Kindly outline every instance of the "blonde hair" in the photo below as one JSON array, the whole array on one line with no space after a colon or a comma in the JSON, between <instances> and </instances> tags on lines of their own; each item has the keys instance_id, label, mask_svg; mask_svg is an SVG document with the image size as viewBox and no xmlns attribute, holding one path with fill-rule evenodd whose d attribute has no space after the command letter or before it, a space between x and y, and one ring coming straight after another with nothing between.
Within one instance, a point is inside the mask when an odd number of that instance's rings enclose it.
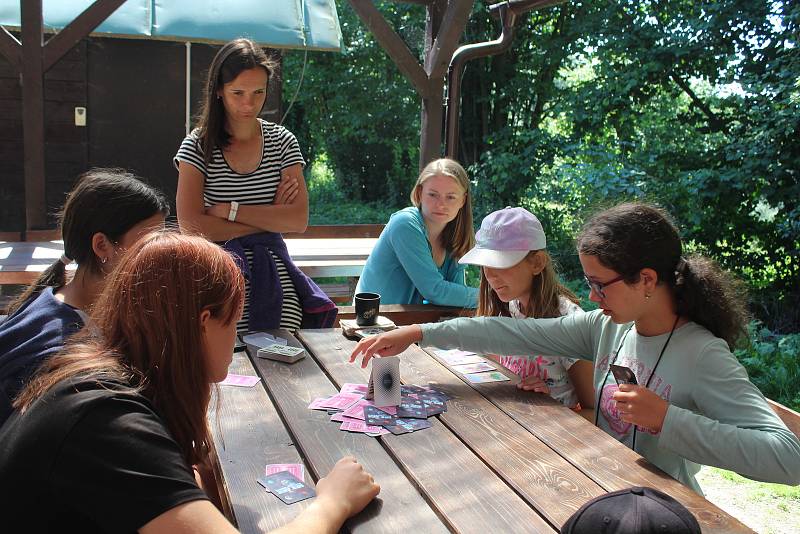
<instances>
[{"instance_id":1,"label":"blonde hair","mask_svg":"<svg viewBox=\"0 0 800 534\"><path fill-rule=\"evenodd\" d=\"M421 204L421 190L425 181L436 176L446 176L452 178L465 191L465 200L456 217L447 224L440 237L442 245L456 258L460 258L474 246L474 234L471 199L470 182L464 169L457 161L447 158L440 158L427 164L420 174L410 195L411 202L415 207L419 208Z\"/></svg>"},{"instance_id":2,"label":"blonde hair","mask_svg":"<svg viewBox=\"0 0 800 534\"><path fill-rule=\"evenodd\" d=\"M537 254L543 254L545 262L543 270L533 277L527 308L525 312L526 317L533 318L553 318L561 316L560 305L560 297L563 297L578 305L579 301L571 291L560 283L552 259L545 250L531 251L522 261L529 261ZM479 293L478 307L475 316L510 316L509 305L501 300L497 294L491 287L487 280L482 266Z\"/></svg>"}]
</instances>

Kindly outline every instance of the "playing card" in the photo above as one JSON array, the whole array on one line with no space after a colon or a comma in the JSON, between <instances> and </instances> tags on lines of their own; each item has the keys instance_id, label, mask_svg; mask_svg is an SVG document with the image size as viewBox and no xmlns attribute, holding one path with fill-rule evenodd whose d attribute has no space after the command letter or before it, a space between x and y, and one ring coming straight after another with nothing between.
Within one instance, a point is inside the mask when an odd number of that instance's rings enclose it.
<instances>
[{"instance_id":1,"label":"playing card","mask_svg":"<svg viewBox=\"0 0 800 534\"><path fill-rule=\"evenodd\" d=\"M373 426L383 426L395 423L395 416L383 411L376 407L372 406L365 406L363 410L365 424Z\"/></svg>"},{"instance_id":2,"label":"playing card","mask_svg":"<svg viewBox=\"0 0 800 534\"><path fill-rule=\"evenodd\" d=\"M331 415L330 420L336 422L343 422L347 421L354 422L360 421L358 419L345 416L342 412L340 412L335 414Z\"/></svg>"},{"instance_id":3,"label":"playing card","mask_svg":"<svg viewBox=\"0 0 800 534\"><path fill-rule=\"evenodd\" d=\"M285 504L291 504L316 496L314 489L306 485L289 471L280 471L268 476L262 477L258 479L259 484L282 500Z\"/></svg>"},{"instance_id":4,"label":"playing card","mask_svg":"<svg viewBox=\"0 0 800 534\"><path fill-rule=\"evenodd\" d=\"M366 328L362 329L355 330L354 335L362 339L379 335L385 332L385 330L378 328Z\"/></svg>"},{"instance_id":5,"label":"playing card","mask_svg":"<svg viewBox=\"0 0 800 534\"><path fill-rule=\"evenodd\" d=\"M373 402L362 399L357 402L342 412L343 416L356 419L364 420L364 408L368 406L375 406ZM392 415L396 415L397 408L393 406L386 406L379 409Z\"/></svg>"},{"instance_id":6,"label":"playing card","mask_svg":"<svg viewBox=\"0 0 800 534\"><path fill-rule=\"evenodd\" d=\"M329 399L327 398L315 398L308 406L308 408L314 410L327 410L327 407L323 404Z\"/></svg>"},{"instance_id":7,"label":"playing card","mask_svg":"<svg viewBox=\"0 0 800 534\"><path fill-rule=\"evenodd\" d=\"M453 366L453 370L454 370L462 374L472 374L487 371L492 371L496 370L496 367L485 362L479 362L481 363L476 363L460 365Z\"/></svg>"},{"instance_id":8,"label":"playing card","mask_svg":"<svg viewBox=\"0 0 800 534\"><path fill-rule=\"evenodd\" d=\"M340 430L363 433L371 433L380 434L383 429L379 426L368 425L361 421L344 421L340 426Z\"/></svg>"},{"instance_id":9,"label":"playing card","mask_svg":"<svg viewBox=\"0 0 800 534\"><path fill-rule=\"evenodd\" d=\"M321 403L320 406L329 409L345 410L362 399L361 395L353 393L338 393Z\"/></svg>"},{"instance_id":10,"label":"playing card","mask_svg":"<svg viewBox=\"0 0 800 534\"><path fill-rule=\"evenodd\" d=\"M363 395L367 394L367 384L345 383L341 388L340 393L353 393Z\"/></svg>"},{"instance_id":11,"label":"playing card","mask_svg":"<svg viewBox=\"0 0 800 534\"><path fill-rule=\"evenodd\" d=\"M447 411L446 402L439 397L433 395L427 394L419 394L418 396L420 401L424 404L428 416L435 415Z\"/></svg>"},{"instance_id":12,"label":"playing card","mask_svg":"<svg viewBox=\"0 0 800 534\"><path fill-rule=\"evenodd\" d=\"M419 419L402 419L398 418L394 425L387 425L384 427L392 433L396 435L411 432L432 426L430 421Z\"/></svg>"},{"instance_id":13,"label":"playing card","mask_svg":"<svg viewBox=\"0 0 800 534\"><path fill-rule=\"evenodd\" d=\"M228 374L224 380L218 384L228 386L247 387L252 387L260 381L260 378L256 376L232 374Z\"/></svg>"},{"instance_id":14,"label":"playing card","mask_svg":"<svg viewBox=\"0 0 800 534\"><path fill-rule=\"evenodd\" d=\"M474 353L463 351L459 349L453 349L449 350L438 350L432 351L448 364L451 365L460 365L474 363L480 363L485 361L483 358Z\"/></svg>"},{"instance_id":15,"label":"playing card","mask_svg":"<svg viewBox=\"0 0 800 534\"><path fill-rule=\"evenodd\" d=\"M610 369L618 385L619 384L626 384L637 385L637 380L635 375L633 371L628 367L612 364L611 363Z\"/></svg>"},{"instance_id":16,"label":"playing card","mask_svg":"<svg viewBox=\"0 0 800 534\"><path fill-rule=\"evenodd\" d=\"M374 387L374 402L376 406L396 406L400 404L401 400L401 389L399 363L399 357L390 357L372 358L372 379Z\"/></svg>"},{"instance_id":17,"label":"playing card","mask_svg":"<svg viewBox=\"0 0 800 534\"><path fill-rule=\"evenodd\" d=\"M419 418L424 419L428 417L427 411L424 403L418 399L412 399L405 396L397 409L397 417L414 418Z\"/></svg>"},{"instance_id":18,"label":"playing card","mask_svg":"<svg viewBox=\"0 0 800 534\"><path fill-rule=\"evenodd\" d=\"M469 374L465 375L468 380L472 383L483 383L505 381L509 381L510 379L501 373L496 371L492 372L485 372L474 374Z\"/></svg>"},{"instance_id":19,"label":"playing card","mask_svg":"<svg viewBox=\"0 0 800 534\"><path fill-rule=\"evenodd\" d=\"M302 481L304 480L304 468L303 464L267 464L265 471L265 475L268 476L281 471L287 471L293 475L297 478Z\"/></svg>"}]
</instances>

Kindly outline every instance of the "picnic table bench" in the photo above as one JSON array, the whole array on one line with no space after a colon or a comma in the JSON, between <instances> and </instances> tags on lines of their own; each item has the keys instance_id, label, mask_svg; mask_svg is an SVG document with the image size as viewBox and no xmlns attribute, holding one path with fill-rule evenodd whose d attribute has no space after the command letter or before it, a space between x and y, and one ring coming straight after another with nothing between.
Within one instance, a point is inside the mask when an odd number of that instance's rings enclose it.
<instances>
[{"instance_id":1,"label":"picnic table bench","mask_svg":"<svg viewBox=\"0 0 800 534\"><path fill-rule=\"evenodd\" d=\"M360 276L367 259L384 225L366 224L361 225L329 225L311 226L303 233L288 233L284 235L290 255L297 266L310 278L347 278L346 282L320 282L320 286L336 303L351 303L356 279ZM57 230L27 232L24 241L19 233L0 233L0 285L15 284L27 285L35 281L39 274L63 254L63 243ZM70 268L75 269L74 263Z\"/></svg>"},{"instance_id":2,"label":"picnic table bench","mask_svg":"<svg viewBox=\"0 0 800 534\"><path fill-rule=\"evenodd\" d=\"M307 484L325 475L342 455L354 455L382 487L380 496L363 511L345 524L344 532L477 532L557 532L564 521L585 502L604 493L632 486L652 486L671 495L692 511L705 532L751 532L746 526L671 477L569 409L546 396L516 390L513 374L510 381L471 385L435 355L413 345L401 355L401 375L403 384L429 384L451 396L446 412L430 418L433 427L409 434L374 437L341 431L325 412L306 408L313 399L335 394L345 382L367 383L369 371L346 361L356 342L344 337L338 329L300 330L296 337L281 329L270 332L306 349L307 357L292 365L236 353L230 372L260 376L261 382L252 388L219 387L219 403L208 412L218 455L217 477L227 515L242 532L261 532L280 526L297 514L309 501L287 506L263 489L255 482L269 463L304 463Z\"/></svg>"}]
</instances>

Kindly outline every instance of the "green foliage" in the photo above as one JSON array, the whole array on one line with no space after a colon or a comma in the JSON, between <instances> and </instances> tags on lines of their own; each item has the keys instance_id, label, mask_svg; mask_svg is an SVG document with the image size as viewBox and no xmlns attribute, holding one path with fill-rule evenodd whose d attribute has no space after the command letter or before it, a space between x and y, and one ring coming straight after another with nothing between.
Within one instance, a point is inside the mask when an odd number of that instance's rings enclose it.
<instances>
[{"instance_id":1,"label":"green foliage","mask_svg":"<svg viewBox=\"0 0 800 534\"><path fill-rule=\"evenodd\" d=\"M307 173L307 183L309 195L309 205L313 207L310 211L309 224L316 225L333 224L384 224L395 210L379 202L353 202L338 184L333 172L328 163L327 154L321 153L311 164Z\"/></svg>"},{"instance_id":2,"label":"green foliage","mask_svg":"<svg viewBox=\"0 0 800 534\"><path fill-rule=\"evenodd\" d=\"M758 322L752 322L749 326L750 342L749 347L735 350L735 355L747 370L751 380L767 397L800 412L800 334L776 335Z\"/></svg>"},{"instance_id":3,"label":"green foliage","mask_svg":"<svg viewBox=\"0 0 800 534\"><path fill-rule=\"evenodd\" d=\"M409 193L418 173L419 101L413 88L403 77L346 2L339 2L338 7L345 48L343 54L287 52L284 62L285 95L294 92L306 57L303 87L285 125L295 133L303 146L309 147L309 159L324 152L328 157L339 187L353 200L378 201L396 207L407 206ZM409 29L404 33L415 36L414 25L421 20L424 28L424 9L419 6L391 3L381 9L392 25Z\"/></svg>"},{"instance_id":4,"label":"green foliage","mask_svg":"<svg viewBox=\"0 0 800 534\"><path fill-rule=\"evenodd\" d=\"M541 219L548 235L548 247L568 279L581 275L572 241L589 212L630 198L658 202L674 215L689 250L708 254L747 281L755 293L754 310L774 330L800 332L800 285L800 41L800 3L781 0L575 0L520 16L511 49L502 55L470 61L462 80L460 160L467 166L475 187L475 224L491 211L509 205L524 205ZM309 53L303 88L287 122L311 160L325 153L342 197L328 188L312 194L312 220L363 221L403 207L417 171L420 99L344 0L338 3L346 49L343 55ZM422 6L387 1L378 7L418 58L421 54L426 12ZM484 0L476 2L462 42L472 43L495 39L499 33L498 22L489 16ZM303 53L290 52L284 62L285 94L292 94L302 69Z\"/></svg>"}]
</instances>

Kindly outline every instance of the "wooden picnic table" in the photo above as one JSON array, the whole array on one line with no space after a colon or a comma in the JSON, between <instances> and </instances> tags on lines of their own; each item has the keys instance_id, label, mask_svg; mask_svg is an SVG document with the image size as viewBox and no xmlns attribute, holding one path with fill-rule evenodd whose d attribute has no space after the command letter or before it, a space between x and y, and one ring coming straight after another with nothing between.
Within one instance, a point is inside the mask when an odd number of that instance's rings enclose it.
<instances>
[{"instance_id":1,"label":"wooden picnic table","mask_svg":"<svg viewBox=\"0 0 800 534\"><path fill-rule=\"evenodd\" d=\"M311 278L331 277L359 277L368 257L377 240L373 237L341 238L287 238L286 242L289 253L296 265ZM37 276L61 256L63 252L63 241L59 240L33 242L27 241L18 242L0 241L0 284L29 284L35 280ZM75 268L73 263L69 268Z\"/></svg>"},{"instance_id":2,"label":"wooden picnic table","mask_svg":"<svg viewBox=\"0 0 800 534\"><path fill-rule=\"evenodd\" d=\"M450 396L447 412L430 418L433 427L408 434L374 437L341 431L325 412L306 408L313 399L335 394L344 383L367 383L369 371L347 361L356 342L344 337L339 329L301 330L296 337L280 329L270 333L286 338L290 345L305 347L308 356L294 365L236 354L230 372L260 376L262 381L253 388L220 386L218 409L213 401L209 416L218 455L217 475L227 514L243 532L261 532L278 527L296 515L309 501L287 506L260 487L255 480L269 463L304 463L307 484L326 474L340 457L354 454L382 487L379 498L345 525L345 532L477 532L557 532L566 519L587 501L603 493L634 486L651 486L670 494L692 511L705 532L751 532L743 524L669 476L571 410L544 395L518 391L512 381L471 385L433 354L413 345L401 355L401 376L404 384L429 384Z\"/></svg>"}]
</instances>

